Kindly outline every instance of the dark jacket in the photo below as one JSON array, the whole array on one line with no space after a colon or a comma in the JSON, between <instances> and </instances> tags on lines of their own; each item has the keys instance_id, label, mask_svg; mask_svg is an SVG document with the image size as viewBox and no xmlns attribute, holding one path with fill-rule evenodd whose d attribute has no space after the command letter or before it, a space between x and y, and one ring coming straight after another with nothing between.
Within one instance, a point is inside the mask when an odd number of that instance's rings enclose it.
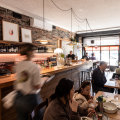
<instances>
[{"instance_id":1,"label":"dark jacket","mask_svg":"<svg viewBox=\"0 0 120 120\"><path fill-rule=\"evenodd\" d=\"M104 72L101 71L99 67L97 68L93 71L92 77L93 83L93 89L95 90L98 89L96 90L101 90L101 88L103 88L105 83L107 82Z\"/></svg>"},{"instance_id":2,"label":"dark jacket","mask_svg":"<svg viewBox=\"0 0 120 120\"><path fill-rule=\"evenodd\" d=\"M68 54L67 58L71 58L73 61L75 59L75 55L74 54L70 55L72 54Z\"/></svg>"},{"instance_id":3,"label":"dark jacket","mask_svg":"<svg viewBox=\"0 0 120 120\"><path fill-rule=\"evenodd\" d=\"M82 57L82 59L90 60L90 58L89 57L85 55L85 56Z\"/></svg>"},{"instance_id":4,"label":"dark jacket","mask_svg":"<svg viewBox=\"0 0 120 120\"><path fill-rule=\"evenodd\" d=\"M55 99L52 101L51 101L46 110L44 116L43 120L80 120L80 118L78 114L77 113L73 113L70 108L69 105L70 104L65 105L56 98L57 99Z\"/></svg>"}]
</instances>

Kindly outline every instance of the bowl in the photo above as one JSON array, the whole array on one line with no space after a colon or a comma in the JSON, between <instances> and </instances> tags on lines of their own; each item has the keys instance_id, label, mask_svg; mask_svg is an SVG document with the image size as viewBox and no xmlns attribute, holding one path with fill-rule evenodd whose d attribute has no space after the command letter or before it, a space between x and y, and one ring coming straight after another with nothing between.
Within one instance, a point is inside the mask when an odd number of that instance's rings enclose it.
<instances>
[{"instance_id":1,"label":"bowl","mask_svg":"<svg viewBox=\"0 0 120 120\"><path fill-rule=\"evenodd\" d=\"M106 102L107 103L103 103L103 107L105 112L108 113L116 113L117 111L117 107L114 103Z\"/></svg>"}]
</instances>

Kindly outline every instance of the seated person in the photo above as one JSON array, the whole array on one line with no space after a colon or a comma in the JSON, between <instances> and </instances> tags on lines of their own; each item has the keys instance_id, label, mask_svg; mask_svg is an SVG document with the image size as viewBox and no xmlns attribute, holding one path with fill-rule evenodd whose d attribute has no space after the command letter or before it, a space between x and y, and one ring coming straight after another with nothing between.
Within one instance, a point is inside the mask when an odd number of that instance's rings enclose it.
<instances>
[{"instance_id":1,"label":"seated person","mask_svg":"<svg viewBox=\"0 0 120 120\"><path fill-rule=\"evenodd\" d=\"M72 51L69 52L71 53L67 55L67 58L69 58L73 60L75 60L76 56L72 53Z\"/></svg>"},{"instance_id":2,"label":"seated person","mask_svg":"<svg viewBox=\"0 0 120 120\"><path fill-rule=\"evenodd\" d=\"M120 68L116 68L115 72L116 70L116 73L113 73L113 74L112 78L115 79L119 79L120 81Z\"/></svg>"},{"instance_id":3,"label":"seated person","mask_svg":"<svg viewBox=\"0 0 120 120\"><path fill-rule=\"evenodd\" d=\"M89 60L90 59L88 55L88 53L87 53L81 58L84 59Z\"/></svg>"},{"instance_id":4,"label":"seated person","mask_svg":"<svg viewBox=\"0 0 120 120\"><path fill-rule=\"evenodd\" d=\"M92 76L92 82L93 90L96 94L98 91L113 92L115 90L113 89L105 88L104 86L107 81L106 76L105 78L105 73L104 72L107 67L107 63L105 62L100 62L100 65L95 69L94 70Z\"/></svg>"},{"instance_id":5,"label":"seated person","mask_svg":"<svg viewBox=\"0 0 120 120\"><path fill-rule=\"evenodd\" d=\"M51 101L48 106L45 112L43 120L80 120L80 118L79 113L82 112L82 109L79 107L77 102L73 100L74 90L73 85L73 81L69 80L65 78L61 79L57 86L55 90L55 95L54 93L51 97Z\"/></svg>"},{"instance_id":6,"label":"seated person","mask_svg":"<svg viewBox=\"0 0 120 120\"><path fill-rule=\"evenodd\" d=\"M93 108L97 107L95 106L93 106L93 107L89 105L92 103L95 103L92 96L90 96L90 92L91 86L89 81L84 81L81 86L79 90L74 94L73 98L78 102L79 106L87 111L88 110L92 107ZM94 105L96 104L92 104ZM85 115L84 113L83 115Z\"/></svg>"},{"instance_id":7,"label":"seated person","mask_svg":"<svg viewBox=\"0 0 120 120\"><path fill-rule=\"evenodd\" d=\"M120 74L114 73L113 74L112 79L116 79L120 80Z\"/></svg>"},{"instance_id":8,"label":"seated person","mask_svg":"<svg viewBox=\"0 0 120 120\"><path fill-rule=\"evenodd\" d=\"M96 60L95 54L93 53L92 52L90 59L91 60Z\"/></svg>"}]
</instances>

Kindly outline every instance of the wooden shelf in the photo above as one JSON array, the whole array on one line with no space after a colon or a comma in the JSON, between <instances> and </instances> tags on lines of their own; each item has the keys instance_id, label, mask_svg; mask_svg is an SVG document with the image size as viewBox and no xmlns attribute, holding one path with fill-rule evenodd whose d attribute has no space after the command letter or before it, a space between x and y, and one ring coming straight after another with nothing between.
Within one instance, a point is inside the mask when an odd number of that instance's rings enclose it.
<instances>
[{"instance_id":1,"label":"wooden shelf","mask_svg":"<svg viewBox=\"0 0 120 120\"><path fill-rule=\"evenodd\" d=\"M6 41L0 40L0 43L11 45L12 44L18 45L22 45L26 43L27 42L18 42L10 41ZM56 48L55 45L49 44L47 44L43 45L45 44L35 43L30 43L36 46L37 47L41 46L46 47L51 47Z\"/></svg>"}]
</instances>

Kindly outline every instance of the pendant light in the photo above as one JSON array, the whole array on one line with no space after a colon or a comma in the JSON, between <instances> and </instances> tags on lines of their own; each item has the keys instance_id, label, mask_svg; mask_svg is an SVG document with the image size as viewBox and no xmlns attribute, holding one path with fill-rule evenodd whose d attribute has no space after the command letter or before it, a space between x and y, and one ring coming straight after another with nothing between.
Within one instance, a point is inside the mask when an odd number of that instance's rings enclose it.
<instances>
[{"instance_id":1,"label":"pendant light","mask_svg":"<svg viewBox=\"0 0 120 120\"><path fill-rule=\"evenodd\" d=\"M66 45L68 45L72 46L76 45L75 40L74 42L74 38L72 34L72 7L71 10L71 27L70 40L71 42Z\"/></svg>"},{"instance_id":2,"label":"pendant light","mask_svg":"<svg viewBox=\"0 0 120 120\"><path fill-rule=\"evenodd\" d=\"M35 41L38 41L42 44L47 44L48 43L48 39L44 33L45 31L45 0L43 0L43 26L42 35L42 39L38 39Z\"/></svg>"}]
</instances>

